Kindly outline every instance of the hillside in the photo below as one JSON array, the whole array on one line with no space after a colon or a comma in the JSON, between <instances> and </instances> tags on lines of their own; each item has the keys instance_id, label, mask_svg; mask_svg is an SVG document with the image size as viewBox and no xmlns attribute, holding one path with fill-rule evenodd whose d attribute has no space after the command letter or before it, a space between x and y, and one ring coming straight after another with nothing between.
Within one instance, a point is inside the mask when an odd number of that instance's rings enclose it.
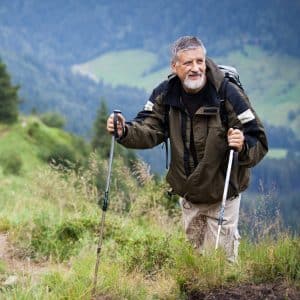
<instances>
[{"instance_id":1,"label":"hillside","mask_svg":"<svg viewBox=\"0 0 300 300\"><path fill-rule=\"evenodd\" d=\"M35 170L43 167L49 163L53 162L54 164L63 162L63 160L67 160L72 164L81 164L86 158L87 153L90 151L88 145L80 138L57 128L51 128L47 126L36 116L25 117L23 116L18 123L12 126L8 125L0 124L0 138L1 142L0 153L0 165L2 176L11 175L22 175L26 176Z\"/></svg>"},{"instance_id":2,"label":"hillside","mask_svg":"<svg viewBox=\"0 0 300 300\"><path fill-rule=\"evenodd\" d=\"M265 50L269 50L293 56L299 56L299 41L298 36L300 4L298 0L285 0L249 1L245 0L215 1L179 0L175 2L171 0L154 0L146 4L141 4L139 0L117 1L98 1L94 0L80 1L64 1L54 0L50 3L34 0L25 3L21 0L2 0L0 6L0 24L1 48L8 49L15 52L25 53L33 57L38 57L45 62L71 65L80 61L86 61L98 55L112 50L143 49L157 53L166 60L168 44L182 34L190 33L198 35L207 43L209 52L214 56L238 49L244 44L258 45Z\"/></svg>"},{"instance_id":3,"label":"hillside","mask_svg":"<svg viewBox=\"0 0 300 300\"><path fill-rule=\"evenodd\" d=\"M114 160L110 196L110 205L106 217L104 236L97 286L97 299L198 299L203 296L218 299L239 295L240 299L255 299L262 296L277 299L284 297L297 300L299 296L299 264L300 243L299 238L290 236L281 230L279 215L265 215L261 213L269 207L269 201L257 202L258 211L241 215L241 231L244 238L241 243L239 263L233 266L227 262L222 251L212 252L206 255L199 255L186 240L181 229L180 209L177 203L178 198L169 198L166 193L166 187L163 182L153 180L143 165L136 165L134 175L117 156ZM11 127L2 127L1 144L9 152L9 143L12 148L17 137L19 147L18 152L23 159L27 158L26 163L35 160L36 164L23 169L23 172L6 174L1 163L0 181L1 185L0 196L0 299L91 299L91 294L101 213L97 204L98 196L96 186L99 180L104 183L107 172L107 162L90 155L88 164L85 169L75 170L48 166L40 161L40 153L46 140L64 142L71 147L73 139L65 133L47 128L35 118ZM27 134L31 125L44 137L38 143ZM103 188L100 188L100 200L103 195Z\"/></svg>"}]
</instances>

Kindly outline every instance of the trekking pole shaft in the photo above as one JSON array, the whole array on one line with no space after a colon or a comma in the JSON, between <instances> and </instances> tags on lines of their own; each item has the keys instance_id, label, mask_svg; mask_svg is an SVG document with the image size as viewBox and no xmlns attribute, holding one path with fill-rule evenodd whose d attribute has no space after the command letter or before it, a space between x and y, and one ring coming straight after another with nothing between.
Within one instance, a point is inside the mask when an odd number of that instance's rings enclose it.
<instances>
[{"instance_id":1,"label":"trekking pole shaft","mask_svg":"<svg viewBox=\"0 0 300 300\"><path fill-rule=\"evenodd\" d=\"M232 149L231 148L229 155L228 165L225 179L225 183L222 200L220 214L219 213L218 225L218 229L215 248L216 250L218 247L221 229L222 224L224 216L225 207L228 191L230 177L233 159L234 150Z\"/></svg>"},{"instance_id":2,"label":"trekking pole shaft","mask_svg":"<svg viewBox=\"0 0 300 300\"><path fill-rule=\"evenodd\" d=\"M109 162L108 169L108 175L106 184L106 188L105 191L103 204L102 209L104 211L106 211L108 207L109 201L109 191L111 175L112 167L113 158L114 150L114 146L115 138L113 135L112 138L110 152Z\"/></svg>"},{"instance_id":3,"label":"trekking pole shaft","mask_svg":"<svg viewBox=\"0 0 300 300\"><path fill-rule=\"evenodd\" d=\"M102 247L104 228L106 212L107 209L109 204L109 192L110 182L112 170L112 164L113 160L114 150L115 139L118 138L117 127L117 121L118 117L117 115L122 112L118 110L114 110L114 134L112 135L110 152L108 168L108 173L105 191L102 209L102 217L99 226L100 229L97 250L97 255L94 273L93 287L92 292L92 299L97 296L96 295L96 290L98 274L99 267L100 261L100 256ZM99 206L100 204L100 198L99 200Z\"/></svg>"}]
</instances>

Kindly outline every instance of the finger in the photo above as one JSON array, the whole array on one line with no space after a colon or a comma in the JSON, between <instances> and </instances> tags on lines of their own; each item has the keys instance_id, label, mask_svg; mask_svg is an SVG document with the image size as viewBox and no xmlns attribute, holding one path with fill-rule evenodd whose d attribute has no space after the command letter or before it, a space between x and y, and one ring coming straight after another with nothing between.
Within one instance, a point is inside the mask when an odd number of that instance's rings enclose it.
<instances>
[{"instance_id":1,"label":"finger","mask_svg":"<svg viewBox=\"0 0 300 300\"><path fill-rule=\"evenodd\" d=\"M234 130L233 128L229 128L228 132L227 133L228 136L232 135L232 134Z\"/></svg>"}]
</instances>

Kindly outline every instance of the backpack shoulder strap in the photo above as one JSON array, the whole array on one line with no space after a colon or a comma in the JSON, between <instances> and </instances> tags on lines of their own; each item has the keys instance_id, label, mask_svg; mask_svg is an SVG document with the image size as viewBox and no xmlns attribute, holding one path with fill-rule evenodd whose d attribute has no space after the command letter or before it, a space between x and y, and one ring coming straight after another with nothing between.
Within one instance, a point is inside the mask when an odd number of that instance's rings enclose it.
<instances>
[{"instance_id":1,"label":"backpack shoulder strap","mask_svg":"<svg viewBox=\"0 0 300 300\"><path fill-rule=\"evenodd\" d=\"M227 98L226 95L227 83L228 85L229 79L226 77L225 77L220 87L218 95L220 103L220 108L219 113L220 111L220 116L223 127L227 130L229 129L228 120L228 116L225 105L225 102Z\"/></svg>"},{"instance_id":2,"label":"backpack shoulder strap","mask_svg":"<svg viewBox=\"0 0 300 300\"><path fill-rule=\"evenodd\" d=\"M166 169L168 169L169 165L169 153L168 148L169 130L169 117L170 105L166 104L165 104L164 121L164 139L166 155Z\"/></svg>"}]
</instances>

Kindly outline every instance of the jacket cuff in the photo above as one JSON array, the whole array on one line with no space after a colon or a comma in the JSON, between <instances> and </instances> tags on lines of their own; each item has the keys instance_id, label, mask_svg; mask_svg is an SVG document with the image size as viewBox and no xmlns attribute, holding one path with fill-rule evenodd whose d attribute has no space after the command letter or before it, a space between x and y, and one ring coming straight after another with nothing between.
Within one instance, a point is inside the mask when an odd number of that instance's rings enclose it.
<instances>
[{"instance_id":1,"label":"jacket cuff","mask_svg":"<svg viewBox=\"0 0 300 300\"><path fill-rule=\"evenodd\" d=\"M126 124L125 125L123 128L123 130L122 135L117 138L116 137L116 141L120 142L126 137L128 132L128 128Z\"/></svg>"},{"instance_id":2,"label":"jacket cuff","mask_svg":"<svg viewBox=\"0 0 300 300\"><path fill-rule=\"evenodd\" d=\"M245 141L243 145L243 147L242 151L238 153L238 160L242 162L247 161L249 157L249 146L247 142Z\"/></svg>"}]
</instances>

